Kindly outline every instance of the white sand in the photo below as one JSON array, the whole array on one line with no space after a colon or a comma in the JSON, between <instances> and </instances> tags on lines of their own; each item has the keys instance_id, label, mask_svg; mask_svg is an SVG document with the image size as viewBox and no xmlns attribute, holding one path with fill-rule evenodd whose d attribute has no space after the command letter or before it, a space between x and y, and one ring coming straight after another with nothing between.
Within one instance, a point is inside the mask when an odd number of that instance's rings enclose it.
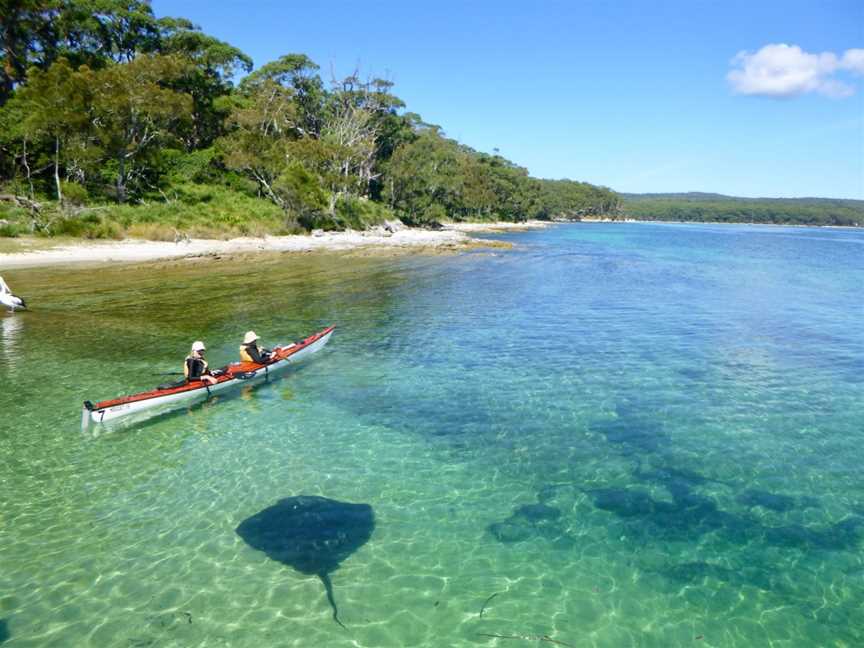
<instances>
[{"instance_id":1,"label":"white sand","mask_svg":"<svg viewBox=\"0 0 864 648\"><path fill-rule=\"evenodd\" d=\"M521 222L468 223L450 223L439 231L407 228L395 220L393 232L386 231L382 226L368 231L318 232L309 235L277 236L258 238L239 238L227 240L192 239L175 243L129 239L121 241L87 241L40 250L0 253L0 269L80 264L131 263L170 259L263 252L342 251L363 248L386 250L414 248L457 249L489 244L470 237L468 233L515 231L548 227L553 223L537 220Z\"/></svg>"},{"instance_id":2,"label":"white sand","mask_svg":"<svg viewBox=\"0 0 864 648\"><path fill-rule=\"evenodd\" d=\"M349 250L364 247L387 248L423 247L428 248L456 248L470 245L475 242L462 232L455 229L436 231L405 228L390 234L379 229L367 232L332 232L307 235L221 240L192 239L187 242L159 242L139 240L127 240L116 242L85 242L43 250L0 254L0 269L76 264L127 263L218 254L231 254L257 252L296 252Z\"/></svg>"}]
</instances>

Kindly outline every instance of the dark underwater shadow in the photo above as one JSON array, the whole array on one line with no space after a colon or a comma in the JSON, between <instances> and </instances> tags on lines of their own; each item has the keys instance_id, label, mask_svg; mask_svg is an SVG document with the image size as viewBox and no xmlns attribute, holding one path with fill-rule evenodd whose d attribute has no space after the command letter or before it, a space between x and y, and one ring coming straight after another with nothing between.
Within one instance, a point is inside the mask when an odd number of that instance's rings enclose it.
<instances>
[{"instance_id":1,"label":"dark underwater shadow","mask_svg":"<svg viewBox=\"0 0 864 648\"><path fill-rule=\"evenodd\" d=\"M671 496L671 501L656 499L643 489L614 487L588 489L583 491L592 498L595 507L612 513L627 522L633 535L647 542L657 538L680 540L691 539L716 532L734 544L755 542L774 547L836 551L853 549L861 540L864 518L854 514L837 523L816 529L798 524L779 526L767 526L750 514L751 509L758 507L779 514L787 513L795 509L821 508L817 499L805 496L794 497L757 489L745 489L738 492L736 502L748 511L744 513L721 510L717 498L699 493L698 488L710 483L736 488L733 484L670 465L672 458L668 451L674 446L670 437L638 399L623 399L616 406L617 419L595 422L590 430L604 434L608 443L616 445L621 456L636 458L632 475L635 481L663 487ZM651 469L643 469L643 461L659 462L661 466Z\"/></svg>"},{"instance_id":2,"label":"dark underwater shadow","mask_svg":"<svg viewBox=\"0 0 864 648\"><path fill-rule=\"evenodd\" d=\"M717 533L726 540L741 545L754 542L773 547L806 550L845 551L854 550L861 540L864 518L852 515L836 523L818 528L806 527L802 525L769 526L750 516L721 510L714 499L695 492L678 482L666 487L671 491L673 502L657 500L650 494L640 489L613 487L584 490L593 500L595 507L607 511L628 522L632 534L646 541L661 540L691 540L709 533Z\"/></svg>"},{"instance_id":3,"label":"dark underwater shadow","mask_svg":"<svg viewBox=\"0 0 864 648\"><path fill-rule=\"evenodd\" d=\"M6 641L10 638L10 634L8 630L8 625L6 619L0 619L0 645Z\"/></svg>"},{"instance_id":4,"label":"dark underwater shadow","mask_svg":"<svg viewBox=\"0 0 864 648\"><path fill-rule=\"evenodd\" d=\"M758 489L748 489L738 494L736 498L736 502L747 507L754 507L758 506L775 512L782 513L793 510L796 506L796 499L786 495L773 493Z\"/></svg>"},{"instance_id":5,"label":"dark underwater shadow","mask_svg":"<svg viewBox=\"0 0 864 648\"><path fill-rule=\"evenodd\" d=\"M236 529L237 534L254 549L264 552L268 557L293 568L303 574L318 576L324 585L328 600L333 610L333 620L345 627L339 619L330 576L340 565L370 539L375 527L374 513L371 505L342 502L322 497L301 495L286 498L246 519Z\"/></svg>"}]
</instances>

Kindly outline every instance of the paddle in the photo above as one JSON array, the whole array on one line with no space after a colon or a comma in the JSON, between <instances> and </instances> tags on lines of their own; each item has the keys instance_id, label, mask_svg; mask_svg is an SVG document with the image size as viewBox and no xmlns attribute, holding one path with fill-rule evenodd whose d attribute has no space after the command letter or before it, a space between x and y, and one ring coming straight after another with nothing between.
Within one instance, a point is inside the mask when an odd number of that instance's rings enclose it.
<instances>
[{"instance_id":1,"label":"paddle","mask_svg":"<svg viewBox=\"0 0 864 648\"><path fill-rule=\"evenodd\" d=\"M184 372L161 372L157 373L150 374L156 376L185 376ZM221 369L217 369L210 373L215 377L219 377L218 376L223 374L225 372Z\"/></svg>"}]
</instances>

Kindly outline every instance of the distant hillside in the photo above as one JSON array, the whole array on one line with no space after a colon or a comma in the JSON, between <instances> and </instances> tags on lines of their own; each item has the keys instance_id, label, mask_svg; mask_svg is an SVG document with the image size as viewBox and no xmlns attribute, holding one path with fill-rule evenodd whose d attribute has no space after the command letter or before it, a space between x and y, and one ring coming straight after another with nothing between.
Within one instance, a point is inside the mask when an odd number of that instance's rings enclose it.
<instances>
[{"instance_id":1,"label":"distant hillside","mask_svg":"<svg viewBox=\"0 0 864 648\"><path fill-rule=\"evenodd\" d=\"M821 198L745 198L711 193L690 192L686 193L618 194L622 200L621 217L645 220L701 222L730 222L805 225L864 226L864 200Z\"/></svg>"}]
</instances>

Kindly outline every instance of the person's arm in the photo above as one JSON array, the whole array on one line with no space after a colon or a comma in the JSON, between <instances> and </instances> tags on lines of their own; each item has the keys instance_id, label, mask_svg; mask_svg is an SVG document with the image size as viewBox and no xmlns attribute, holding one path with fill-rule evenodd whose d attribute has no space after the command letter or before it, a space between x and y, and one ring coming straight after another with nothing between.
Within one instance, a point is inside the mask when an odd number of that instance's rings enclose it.
<instances>
[{"instance_id":1,"label":"person's arm","mask_svg":"<svg viewBox=\"0 0 864 648\"><path fill-rule=\"evenodd\" d=\"M250 344L246 346L246 350L249 356L253 362L260 364L264 363L266 360L266 358L262 356L261 350L259 348L256 344Z\"/></svg>"}]
</instances>

